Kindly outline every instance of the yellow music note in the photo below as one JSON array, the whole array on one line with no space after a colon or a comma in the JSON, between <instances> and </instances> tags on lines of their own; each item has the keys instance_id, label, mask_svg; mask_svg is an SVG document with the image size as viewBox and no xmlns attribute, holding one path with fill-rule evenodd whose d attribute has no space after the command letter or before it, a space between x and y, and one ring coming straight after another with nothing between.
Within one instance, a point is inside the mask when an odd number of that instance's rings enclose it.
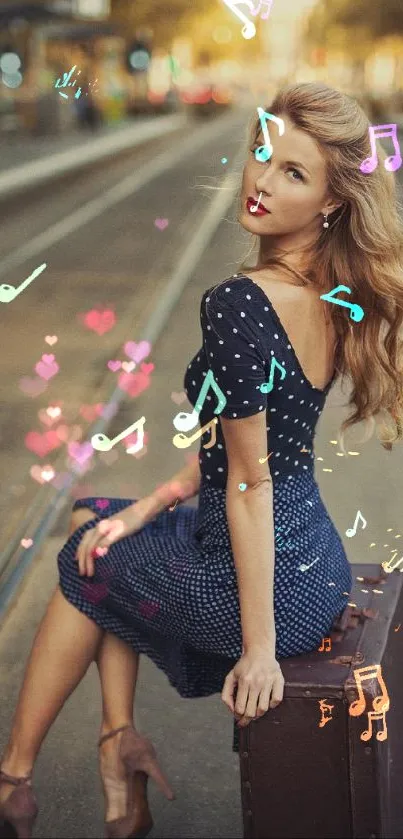
<instances>
[{"instance_id":1,"label":"yellow music note","mask_svg":"<svg viewBox=\"0 0 403 839\"><path fill-rule=\"evenodd\" d=\"M17 288L8 284L4 284L0 285L0 303L7 303L12 301L38 276L46 269L47 265L48 264L44 263L37 268L36 268L30 276L19 286Z\"/></svg>"},{"instance_id":2,"label":"yellow music note","mask_svg":"<svg viewBox=\"0 0 403 839\"><path fill-rule=\"evenodd\" d=\"M391 573L398 568L398 567L403 561L403 556L397 561L395 565L389 565L394 561L395 557L393 555L392 559L387 562L385 562L381 563L382 567L386 573ZM403 572L403 568L399 570L401 571L399 572Z\"/></svg>"},{"instance_id":3,"label":"yellow music note","mask_svg":"<svg viewBox=\"0 0 403 839\"><path fill-rule=\"evenodd\" d=\"M331 639L328 637L322 639L322 644L320 648L318 648L318 651L330 651L331 649ZM329 645L327 648L324 646L326 643L326 641Z\"/></svg>"},{"instance_id":4,"label":"yellow music note","mask_svg":"<svg viewBox=\"0 0 403 839\"><path fill-rule=\"evenodd\" d=\"M123 439L137 429L139 435L137 443L127 448L127 453L134 453L138 451L142 448L144 441L144 424L146 419L144 416L138 420L114 438L111 441L108 436L102 433L93 435L91 439L91 445L98 451L105 452L110 451L117 442Z\"/></svg>"},{"instance_id":5,"label":"yellow music note","mask_svg":"<svg viewBox=\"0 0 403 839\"><path fill-rule=\"evenodd\" d=\"M187 437L182 433L176 434L173 438L173 444L180 449L189 447L192 443L203 435L207 430L211 429L211 438L210 442L204 445L203 448L207 449L212 447L216 441L216 425L219 419L215 418L207 423L193 435L191 437Z\"/></svg>"}]
</instances>

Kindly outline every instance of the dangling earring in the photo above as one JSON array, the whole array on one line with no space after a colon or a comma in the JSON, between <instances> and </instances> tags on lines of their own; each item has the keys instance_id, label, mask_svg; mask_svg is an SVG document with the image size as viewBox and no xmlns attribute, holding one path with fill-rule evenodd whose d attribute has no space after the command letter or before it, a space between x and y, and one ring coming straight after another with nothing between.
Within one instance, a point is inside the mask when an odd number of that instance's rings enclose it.
<instances>
[{"instance_id":1,"label":"dangling earring","mask_svg":"<svg viewBox=\"0 0 403 839\"><path fill-rule=\"evenodd\" d=\"M327 221L328 217L328 213L324 213L326 214L323 214L325 220L323 224L323 228L327 229L328 227L329 229L329 222Z\"/></svg>"}]
</instances>

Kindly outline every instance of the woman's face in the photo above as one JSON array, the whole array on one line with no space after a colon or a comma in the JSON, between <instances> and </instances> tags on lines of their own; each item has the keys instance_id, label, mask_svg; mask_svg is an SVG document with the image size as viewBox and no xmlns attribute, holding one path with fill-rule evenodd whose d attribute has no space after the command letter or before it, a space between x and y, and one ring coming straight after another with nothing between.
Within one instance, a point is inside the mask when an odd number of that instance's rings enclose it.
<instances>
[{"instance_id":1,"label":"woman's face","mask_svg":"<svg viewBox=\"0 0 403 839\"><path fill-rule=\"evenodd\" d=\"M312 233L319 233L324 221L323 213L332 211L336 206L329 201L325 161L315 141L305 132L295 127L289 119L283 117L285 126L284 134L280 137L277 125L271 121L267 121L273 151L270 160L263 162L256 160L254 150L264 144L264 136L260 134L257 142L251 145L243 174L241 200L241 208L238 219L242 226L250 233L261 236L272 236L287 239L308 239ZM250 207L257 204L260 193L262 193L259 208L264 207L268 212L253 213Z\"/></svg>"}]
</instances>

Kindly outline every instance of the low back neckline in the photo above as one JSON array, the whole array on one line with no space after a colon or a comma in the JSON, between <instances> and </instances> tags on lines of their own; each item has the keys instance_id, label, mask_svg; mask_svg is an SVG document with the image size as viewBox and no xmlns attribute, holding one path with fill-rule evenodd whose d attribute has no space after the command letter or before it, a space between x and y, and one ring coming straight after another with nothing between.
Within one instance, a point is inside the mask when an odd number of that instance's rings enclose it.
<instances>
[{"instance_id":1,"label":"low back neckline","mask_svg":"<svg viewBox=\"0 0 403 839\"><path fill-rule=\"evenodd\" d=\"M268 304L270 308L273 317L279 330L282 332L293 355L296 364L304 380L311 389L322 395L326 395L333 383L337 372L335 367L334 369L332 377L324 388L318 388L311 383L304 372L293 345L283 325L279 316L270 299L263 290L260 285L253 281L251 277L250 277L242 273L233 276L235 277L242 278L246 280L254 286Z\"/></svg>"}]
</instances>

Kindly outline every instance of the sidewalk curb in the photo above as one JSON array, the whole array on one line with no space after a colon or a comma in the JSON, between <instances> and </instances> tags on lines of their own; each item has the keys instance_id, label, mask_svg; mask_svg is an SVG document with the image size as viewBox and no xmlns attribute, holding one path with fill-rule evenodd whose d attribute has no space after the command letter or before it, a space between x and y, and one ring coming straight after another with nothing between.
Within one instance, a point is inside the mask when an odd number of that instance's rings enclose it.
<instances>
[{"instance_id":1,"label":"sidewalk curb","mask_svg":"<svg viewBox=\"0 0 403 839\"><path fill-rule=\"evenodd\" d=\"M49 156L40 157L15 167L0 175L0 199L15 195L29 187L36 186L101 160L115 153L125 149L134 148L148 141L186 126L187 119L184 114L149 119L145 124L140 125L136 124L124 127L111 135L93 139L78 147L81 155L77 156L77 147Z\"/></svg>"}]
</instances>

